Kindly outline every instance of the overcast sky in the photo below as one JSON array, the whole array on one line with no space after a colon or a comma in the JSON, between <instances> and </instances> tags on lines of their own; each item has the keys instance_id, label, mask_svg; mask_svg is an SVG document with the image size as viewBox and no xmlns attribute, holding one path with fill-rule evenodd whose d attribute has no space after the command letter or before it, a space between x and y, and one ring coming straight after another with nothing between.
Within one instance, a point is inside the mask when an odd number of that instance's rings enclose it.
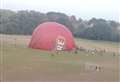
<instances>
[{"instance_id":1,"label":"overcast sky","mask_svg":"<svg viewBox=\"0 0 120 82\"><path fill-rule=\"evenodd\" d=\"M118 8L120 8L119 3L120 1L118 0L0 0L1 5L1 9L9 9L17 11L18 10L34 10L39 11L45 13L51 11L60 12L65 13L70 16L71 15L75 15L78 19L80 16L80 18L88 20L92 18L92 17L99 18L103 18L107 20L112 20L119 21L120 23L119 17L120 11L118 11Z\"/></svg>"}]
</instances>

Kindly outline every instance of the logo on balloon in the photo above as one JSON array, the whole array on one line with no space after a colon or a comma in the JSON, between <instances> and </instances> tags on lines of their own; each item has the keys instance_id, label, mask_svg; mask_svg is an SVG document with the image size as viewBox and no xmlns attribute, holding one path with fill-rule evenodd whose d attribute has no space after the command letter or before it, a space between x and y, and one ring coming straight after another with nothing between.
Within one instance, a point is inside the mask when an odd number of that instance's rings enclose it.
<instances>
[{"instance_id":1,"label":"logo on balloon","mask_svg":"<svg viewBox=\"0 0 120 82\"><path fill-rule=\"evenodd\" d=\"M56 50L61 51L65 49L65 38L62 36L58 36L56 40Z\"/></svg>"}]
</instances>

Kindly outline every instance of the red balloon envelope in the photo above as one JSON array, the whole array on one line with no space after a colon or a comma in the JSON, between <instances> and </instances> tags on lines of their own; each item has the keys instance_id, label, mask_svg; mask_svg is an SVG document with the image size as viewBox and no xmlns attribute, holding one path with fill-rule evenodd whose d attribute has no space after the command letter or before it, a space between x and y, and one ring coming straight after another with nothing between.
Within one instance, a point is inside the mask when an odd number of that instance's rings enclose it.
<instances>
[{"instance_id":1,"label":"red balloon envelope","mask_svg":"<svg viewBox=\"0 0 120 82\"><path fill-rule=\"evenodd\" d=\"M45 22L47 23L40 24L33 32L31 40L29 44L29 47L32 48L46 50L71 50L75 48L74 38L73 38L72 34L69 30L68 28L61 24L59 24L55 22Z\"/></svg>"}]
</instances>

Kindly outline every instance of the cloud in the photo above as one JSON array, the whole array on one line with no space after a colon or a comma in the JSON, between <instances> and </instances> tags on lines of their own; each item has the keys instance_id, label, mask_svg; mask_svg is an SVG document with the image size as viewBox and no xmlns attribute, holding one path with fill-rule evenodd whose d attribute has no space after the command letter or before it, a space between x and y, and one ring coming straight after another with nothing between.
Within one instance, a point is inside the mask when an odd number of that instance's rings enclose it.
<instances>
[{"instance_id":1,"label":"cloud","mask_svg":"<svg viewBox=\"0 0 120 82\"><path fill-rule=\"evenodd\" d=\"M108 19L119 20L115 18L119 17L118 16L118 8L120 8L118 2L119 4L119 0L1 0L2 7L0 7L5 9L20 10L27 10L25 9L31 10L35 10L43 12L55 11L60 12L66 13L70 15L74 14L75 15L78 17L82 17L81 16L84 18L94 17L94 16L100 18L98 17L102 17ZM116 15L117 17L114 16ZM86 17L85 16L86 14Z\"/></svg>"}]
</instances>

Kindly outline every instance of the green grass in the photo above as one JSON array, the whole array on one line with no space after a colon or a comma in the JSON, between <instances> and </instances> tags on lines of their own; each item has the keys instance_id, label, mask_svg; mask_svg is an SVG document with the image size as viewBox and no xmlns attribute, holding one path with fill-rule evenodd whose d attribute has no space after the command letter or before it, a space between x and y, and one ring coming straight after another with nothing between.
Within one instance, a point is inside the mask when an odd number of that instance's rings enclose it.
<instances>
[{"instance_id":1,"label":"green grass","mask_svg":"<svg viewBox=\"0 0 120 82\"><path fill-rule=\"evenodd\" d=\"M105 49L109 51L118 52L119 47L120 43L118 42L104 41L92 40L82 39L76 38L75 40L78 45L84 46L90 48L96 48L101 49Z\"/></svg>"},{"instance_id":2,"label":"green grass","mask_svg":"<svg viewBox=\"0 0 120 82\"><path fill-rule=\"evenodd\" d=\"M51 56L51 52L42 51L42 50L31 49L27 47L27 40L24 40L25 39L25 35L23 39L22 36L14 36L15 37L9 36L10 37L19 39L15 44L11 43L11 41L5 41L8 39L4 39L2 44L0 44L2 53L0 57L3 57L1 59L3 60L1 65L0 68L4 78L2 79L9 81L44 81L42 80L51 81L63 80L70 81L109 81L113 81L113 82L118 80L118 60L119 60L118 56L115 56L113 57L112 53L104 53L103 56L99 55L99 53L96 53L94 56L89 53L81 51L78 52L78 54L76 54L73 52L62 52L62 54L61 55L57 55ZM119 43L115 43L111 44L110 42L103 42L88 40L80 39L76 39L76 42L79 46L81 43L85 43L81 45L87 45L85 44L92 45L88 47L92 47L96 46L102 48L101 46L106 46L106 48L109 47L110 49L115 48L113 49L117 49L117 45L115 45ZM94 63L99 65L103 67L102 71L100 72L89 72L85 70L85 63ZM23 40L22 41L20 41L19 37Z\"/></svg>"}]
</instances>

